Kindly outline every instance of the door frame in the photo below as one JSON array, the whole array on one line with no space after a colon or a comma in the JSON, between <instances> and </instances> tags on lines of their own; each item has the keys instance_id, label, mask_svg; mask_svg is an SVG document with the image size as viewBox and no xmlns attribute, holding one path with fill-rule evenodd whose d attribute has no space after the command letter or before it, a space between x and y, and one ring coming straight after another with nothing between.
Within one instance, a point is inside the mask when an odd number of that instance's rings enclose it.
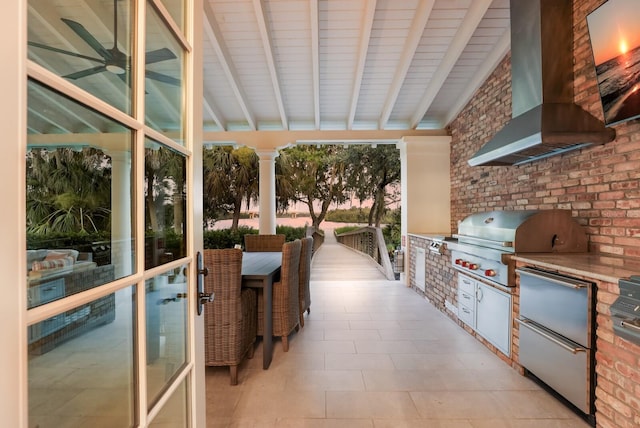
<instances>
[{"instance_id":1,"label":"door frame","mask_svg":"<svg viewBox=\"0 0 640 428\"><path fill-rule=\"evenodd\" d=\"M4 99L0 104L0 124L4 138L0 167L5 185L3 196L4 209L0 211L0 233L3 238L4 250L0 259L0 268L3 273L4 298L0 300L3 327L0 331L0 340L5 350L0 355L4 376L0 392L0 405L4 424L20 428L28 428L28 378L27 329L29 318L27 311L26 250L25 232L26 228L26 176L25 159L27 147L27 72L29 62L27 58L27 0L0 2L0 33L4 63L0 89ZM187 178L189 185L186 217L189 221L186 238L188 243L187 256L183 261L189 265L189 306L187 367L184 376L178 376L188 380L190 426L201 427L206 426L204 363L204 320L196 315L196 284L195 254L202 249L202 98L198 94L202 94L202 23L198 11L202 10L202 0L184 0L186 36L192 47L185 60L186 92L185 103L186 125ZM140 409L141 425L145 427L161 406L166 402L166 398L161 399L156 407L147 413L144 392ZM132 0L148 6L158 0ZM144 49L138 51L138 61L143 62ZM140 391L146 390L146 385L138 385ZM140 347L144 347L144 341L140 339ZM170 388L165 395L170 394L174 388ZM144 312L137 315L143 320ZM141 275L133 275L140 281Z\"/></svg>"}]
</instances>

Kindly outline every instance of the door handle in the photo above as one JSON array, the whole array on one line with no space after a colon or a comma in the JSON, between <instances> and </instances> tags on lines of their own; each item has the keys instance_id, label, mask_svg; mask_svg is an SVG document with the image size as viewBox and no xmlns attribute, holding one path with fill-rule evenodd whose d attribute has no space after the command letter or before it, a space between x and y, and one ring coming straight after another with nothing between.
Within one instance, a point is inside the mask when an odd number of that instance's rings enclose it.
<instances>
[{"instance_id":1,"label":"door handle","mask_svg":"<svg viewBox=\"0 0 640 428\"><path fill-rule=\"evenodd\" d=\"M197 252L196 263L197 261L197 316L201 315L203 311L204 304L214 301L214 293L204 293L204 277L208 275L208 270L203 264L202 254L199 252Z\"/></svg>"}]
</instances>

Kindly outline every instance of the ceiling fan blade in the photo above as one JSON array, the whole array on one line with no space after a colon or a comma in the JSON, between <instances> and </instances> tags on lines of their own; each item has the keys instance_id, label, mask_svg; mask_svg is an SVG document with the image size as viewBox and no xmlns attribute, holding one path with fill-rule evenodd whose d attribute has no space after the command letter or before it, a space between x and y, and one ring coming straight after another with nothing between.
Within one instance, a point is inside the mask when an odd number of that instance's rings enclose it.
<instances>
[{"instance_id":1,"label":"ceiling fan blade","mask_svg":"<svg viewBox=\"0 0 640 428\"><path fill-rule=\"evenodd\" d=\"M147 52L145 56L146 64L150 64L159 62L176 58L175 54L167 48L163 48L156 50Z\"/></svg>"},{"instance_id":2,"label":"ceiling fan blade","mask_svg":"<svg viewBox=\"0 0 640 428\"><path fill-rule=\"evenodd\" d=\"M42 44L35 42L28 42L28 45L59 53L67 55L85 59L96 62L104 63L104 59L95 58L80 54L53 47Z\"/></svg>"},{"instance_id":3,"label":"ceiling fan blade","mask_svg":"<svg viewBox=\"0 0 640 428\"><path fill-rule=\"evenodd\" d=\"M70 19L62 18L60 19L66 24L81 38L94 50L107 61L112 59L112 55L110 51L104 48L101 43L97 41L92 34L87 31L83 25Z\"/></svg>"},{"instance_id":4,"label":"ceiling fan blade","mask_svg":"<svg viewBox=\"0 0 640 428\"><path fill-rule=\"evenodd\" d=\"M99 66L87 69L73 73L63 76L63 77L75 80L76 79L88 76L99 73L105 71L106 71L106 66L102 65L100 66Z\"/></svg>"},{"instance_id":5,"label":"ceiling fan blade","mask_svg":"<svg viewBox=\"0 0 640 428\"><path fill-rule=\"evenodd\" d=\"M173 77L152 71L148 70L146 70L146 77L155 80L176 86L180 86L180 80Z\"/></svg>"}]
</instances>

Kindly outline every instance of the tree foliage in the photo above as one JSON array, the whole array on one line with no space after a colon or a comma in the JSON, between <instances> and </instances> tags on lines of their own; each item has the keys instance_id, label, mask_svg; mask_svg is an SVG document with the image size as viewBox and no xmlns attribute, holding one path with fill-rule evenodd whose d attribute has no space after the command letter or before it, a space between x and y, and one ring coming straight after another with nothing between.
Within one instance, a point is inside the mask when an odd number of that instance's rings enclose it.
<instances>
[{"instance_id":1,"label":"tree foliage","mask_svg":"<svg viewBox=\"0 0 640 428\"><path fill-rule=\"evenodd\" d=\"M401 172L399 153L395 146L386 144L375 147L367 145L350 146L347 151L346 161L349 166L346 187L361 203L369 199L373 201L369 215L368 224L379 227L389 204L397 201L398 197L394 192L400 182Z\"/></svg>"},{"instance_id":2,"label":"tree foliage","mask_svg":"<svg viewBox=\"0 0 640 428\"><path fill-rule=\"evenodd\" d=\"M55 150L35 149L29 151L26 158L27 174L26 180L27 190L27 229L28 233L46 234L57 232L70 232L91 233L110 229L110 202L111 161L101 150L86 148L79 152L68 148L59 148Z\"/></svg>"},{"instance_id":3,"label":"tree foliage","mask_svg":"<svg viewBox=\"0 0 640 428\"><path fill-rule=\"evenodd\" d=\"M320 224L325 218L328 210L332 203L339 204L344 203L348 198L346 187L346 166L343 146L323 145L319 147L308 145L298 145L281 151L279 165L275 180L279 183L278 206L285 209L290 202L300 202L307 206L312 222L313 227L319 228Z\"/></svg>"},{"instance_id":4,"label":"tree foliage","mask_svg":"<svg viewBox=\"0 0 640 428\"><path fill-rule=\"evenodd\" d=\"M203 190L205 219L211 221L228 212L233 212L232 229L237 230L243 203L248 208L251 202L258 202L258 178L259 162L258 157L252 149L244 147L234 149L230 146L215 146L204 150L203 162L204 174Z\"/></svg>"}]
</instances>

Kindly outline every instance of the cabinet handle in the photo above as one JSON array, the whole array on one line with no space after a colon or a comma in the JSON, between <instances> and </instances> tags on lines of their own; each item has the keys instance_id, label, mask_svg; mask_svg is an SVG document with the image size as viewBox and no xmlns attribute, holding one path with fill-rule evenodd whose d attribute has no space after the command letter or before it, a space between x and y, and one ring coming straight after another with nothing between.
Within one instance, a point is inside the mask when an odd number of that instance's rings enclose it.
<instances>
[{"instance_id":1,"label":"cabinet handle","mask_svg":"<svg viewBox=\"0 0 640 428\"><path fill-rule=\"evenodd\" d=\"M640 326L635 325L624 321L620 321L620 325L621 327L629 329L635 331L636 333L640 333Z\"/></svg>"},{"instance_id":2,"label":"cabinet handle","mask_svg":"<svg viewBox=\"0 0 640 428\"><path fill-rule=\"evenodd\" d=\"M478 302L481 302L483 298L483 292L481 288L479 286L476 291L476 298Z\"/></svg>"},{"instance_id":3,"label":"cabinet handle","mask_svg":"<svg viewBox=\"0 0 640 428\"><path fill-rule=\"evenodd\" d=\"M515 321L519 324L528 328L532 331L552 342L566 350L576 355L579 352L586 352L586 349L579 347L575 347L571 346L560 340L554 337L540 329L533 326L531 322L527 320L522 320L515 317Z\"/></svg>"}]
</instances>

